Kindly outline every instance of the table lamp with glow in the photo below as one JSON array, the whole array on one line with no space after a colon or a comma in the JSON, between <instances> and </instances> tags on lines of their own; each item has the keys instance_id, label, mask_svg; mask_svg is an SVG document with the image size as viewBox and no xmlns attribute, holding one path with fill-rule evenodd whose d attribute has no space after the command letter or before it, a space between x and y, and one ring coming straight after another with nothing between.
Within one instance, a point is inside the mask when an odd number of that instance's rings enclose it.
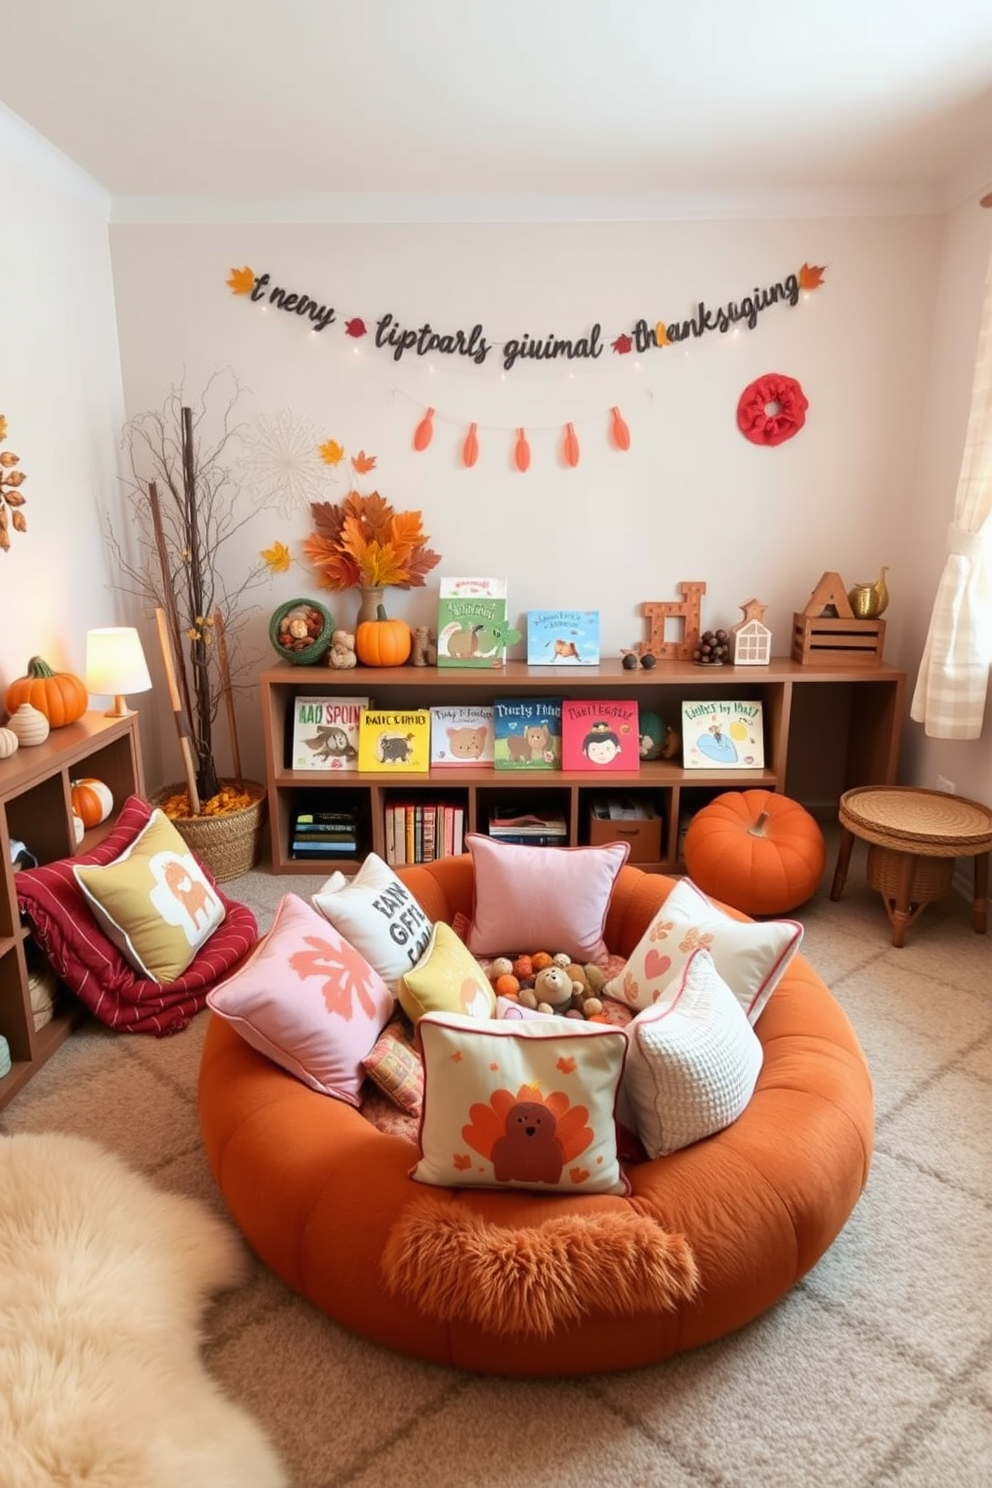
<instances>
[{"instance_id":1,"label":"table lamp with glow","mask_svg":"<svg viewBox=\"0 0 992 1488\"><path fill-rule=\"evenodd\" d=\"M134 627L107 627L87 631L85 682L88 692L98 696L113 696L114 705L105 716L125 716L134 711L126 706L124 695L151 690L152 684L138 633Z\"/></svg>"}]
</instances>

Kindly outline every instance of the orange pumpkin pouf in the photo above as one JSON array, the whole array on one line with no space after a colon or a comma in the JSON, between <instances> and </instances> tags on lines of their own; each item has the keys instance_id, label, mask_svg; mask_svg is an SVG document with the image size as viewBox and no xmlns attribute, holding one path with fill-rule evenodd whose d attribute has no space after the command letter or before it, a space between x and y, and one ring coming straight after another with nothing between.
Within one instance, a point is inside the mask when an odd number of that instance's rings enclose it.
<instances>
[{"instance_id":1,"label":"orange pumpkin pouf","mask_svg":"<svg viewBox=\"0 0 992 1488\"><path fill-rule=\"evenodd\" d=\"M724 792L694 816L686 833L684 851L687 873L694 883L709 895L749 915L778 915L794 909L812 896L820 884L826 860L825 838L816 820L798 803L785 796L762 789Z\"/></svg>"}]
</instances>

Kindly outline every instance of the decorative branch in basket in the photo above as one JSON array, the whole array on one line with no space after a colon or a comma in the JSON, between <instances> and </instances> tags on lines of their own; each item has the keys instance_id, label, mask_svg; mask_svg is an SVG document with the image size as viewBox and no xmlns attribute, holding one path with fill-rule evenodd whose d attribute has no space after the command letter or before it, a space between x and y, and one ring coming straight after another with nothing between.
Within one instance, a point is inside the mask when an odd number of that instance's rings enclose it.
<instances>
[{"instance_id":1,"label":"decorative branch in basket","mask_svg":"<svg viewBox=\"0 0 992 1488\"><path fill-rule=\"evenodd\" d=\"M191 814L207 813L221 786L216 760L214 727L221 707L226 706L235 773L240 775L240 759L230 698L238 677L250 673L257 658L243 655L239 638L252 609L245 598L249 591L268 579L268 568L261 558L229 582L223 564L230 544L260 509L233 480L231 447L240 430L233 417L242 389L230 370L211 375L197 404L186 403L183 387L173 387L162 408L134 416L124 427L122 441L131 471L123 480L128 516L127 544L108 522L108 535L121 577L120 588L165 613L180 703L174 711L182 745L184 720L194 761L199 808L191 803Z\"/></svg>"}]
</instances>

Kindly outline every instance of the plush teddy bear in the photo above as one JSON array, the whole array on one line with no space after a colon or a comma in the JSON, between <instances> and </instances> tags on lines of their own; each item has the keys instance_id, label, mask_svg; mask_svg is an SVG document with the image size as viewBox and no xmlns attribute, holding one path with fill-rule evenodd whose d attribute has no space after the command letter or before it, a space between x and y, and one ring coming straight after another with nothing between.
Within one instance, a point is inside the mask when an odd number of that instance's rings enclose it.
<instances>
[{"instance_id":1,"label":"plush teddy bear","mask_svg":"<svg viewBox=\"0 0 992 1488\"><path fill-rule=\"evenodd\" d=\"M534 980L534 993L539 1011L548 1011L554 1013L564 1013L571 1006L573 990L572 981L566 970L553 964L540 970Z\"/></svg>"},{"instance_id":2,"label":"plush teddy bear","mask_svg":"<svg viewBox=\"0 0 992 1488\"><path fill-rule=\"evenodd\" d=\"M356 666L357 662L354 633L336 628L333 634L327 661L332 668L347 669Z\"/></svg>"}]
</instances>

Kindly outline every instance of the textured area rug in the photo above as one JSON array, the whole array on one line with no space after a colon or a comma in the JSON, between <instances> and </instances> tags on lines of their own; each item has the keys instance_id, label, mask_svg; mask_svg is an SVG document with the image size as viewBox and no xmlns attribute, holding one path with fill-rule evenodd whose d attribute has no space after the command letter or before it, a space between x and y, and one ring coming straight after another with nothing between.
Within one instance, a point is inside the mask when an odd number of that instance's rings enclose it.
<instances>
[{"instance_id":1,"label":"textured area rug","mask_svg":"<svg viewBox=\"0 0 992 1488\"><path fill-rule=\"evenodd\" d=\"M281 1488L289 1482L263 1431L211 1379L200 1361L201 1321L211 1294L245 1280L248 1263L239 1237L199 1201L161 1190L92 1141L58 1133L0 1138L0 1480L5 1488L63 1488L83 1484L106 1488Z\"/></svg>"}]
</instances>

